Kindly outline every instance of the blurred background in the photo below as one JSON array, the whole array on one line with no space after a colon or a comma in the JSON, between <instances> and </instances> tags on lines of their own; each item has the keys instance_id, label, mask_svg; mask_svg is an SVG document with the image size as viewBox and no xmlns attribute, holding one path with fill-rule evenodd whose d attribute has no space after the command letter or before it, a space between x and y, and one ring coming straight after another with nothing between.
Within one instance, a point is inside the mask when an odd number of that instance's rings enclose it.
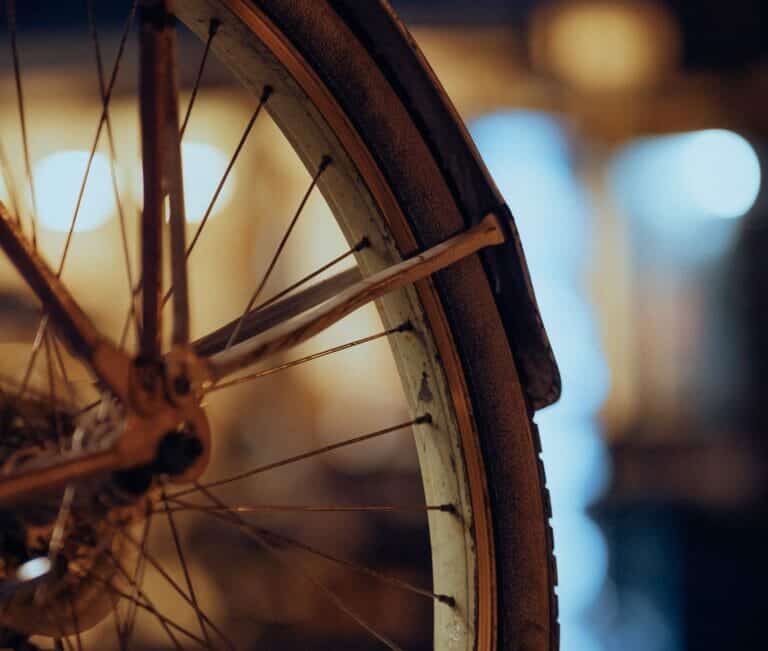
<instances>
[{"instance_id":1,"label":"blurred background","mask_svg":"<svg viewBox=\"0 0 768 651\"><path fill-rule=\"evenodd\" d=\"M768 570L764 546L768 455L764 404L768 366L768 295L764 269L768 244L768 196L763 179L768 139L768 5L762 0L400 0L394 2L461 114L517 220L545 321L561 368L564 387L562 401L538 414L552 496L564 651L685 651L752 647L760 643ZM349 435L365 431L376 413L408 418L385 342L303 369L295 369L210 405L230 435L217 456L220 472L284 455L337 434L332 416L347 409ZM32 156L40 196L41 246L52 255L60 251L100 105L88 39L65 47L84 20L52 2L20 2L18 19L24 45ZM310 180L270 121L257 127L216 208L194 280L208 301L196 304L195 326L202 333L234 317L252 285L232 275L231 266L256 275L282 225L268 216L290 214ZM363 493L369 501L423 501L411 437L406 432L362 454L340 454L258 485L258 496L276 500L303 482L324 497ZM255 105L215 65L208 71L184 150L189 215L201 215ZM428 543L421 514L367 517L345 514L320 527L281 516L274 526L332 550L342 543L400 575L429 582ZM114 308L114 288L126 284L108 246L119 235L111 194L87 193L79 234L75 241L67 279L98 321L118 334L123 314ZM314 196L273 290L347 250L340 233L329 233L327 206ZM139 190L134 51L129 51L112 107L124 190L134 222ZM280 592L280 579L263 567L251 598L260 604L260 629L273 636L310 622L328 624L314 606ZM19 320L26 297L4 260L0 265L4 327L18 329L14 342L2 344L4 359L24 361L32 318ZM385 624L415 649L428 647L430 608L403 602ZM5 150L19 151L8 123L17 119L9 57L2 60L0 106ZM381 327L374 309L343 322L307 353ZM113 59L125 3L103 3L98 10L107 62ZM286 648L320 648L312 634L331 639L327 648L349 647L354 631L309 631L303 643L286 632ZM183 88L190 88L202 45L185 41ZM363 607L379 613L388 593L374 588L354 596ZM252 208L261 218L242 217L236 228L215 216L240 205ZM92 187L110 184L107 149L95 160ZM341 396L327 389L328 374L356 379ZM252 433L278 429L291 437L253 439ZM253 631L254 621L230 614L233 626ZM228 589L212 580L212 605ZM9 165L15 178L24 178L20 156ZM345 576L323 566L342 591ZM378 380L365 382L370 366L382 371ZM193 539L204 526L192 523L186 535ZM12 201L13 187L6 182L0 194ZM218 576L235 571L228 557ZM203 556L207 537L197 539Z\"/></svg>"}]
</instances>

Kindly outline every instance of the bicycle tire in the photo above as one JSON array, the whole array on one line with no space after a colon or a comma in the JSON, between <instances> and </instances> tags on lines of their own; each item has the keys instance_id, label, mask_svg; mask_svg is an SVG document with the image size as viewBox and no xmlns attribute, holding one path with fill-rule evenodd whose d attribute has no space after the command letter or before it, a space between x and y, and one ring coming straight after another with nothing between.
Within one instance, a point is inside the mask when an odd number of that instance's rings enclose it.
<instances>
[{"instance_id":1,"label":"bicycle tire","mask_svg":"<svg viewBox=\"0 0 768 651\"><path fill-rule=\"evenodd\" d=\"M494 630L488 633L499 650L553 651L558 648L556 577L550 507L540 455L541 447L538 429L532 420L533 410L554 402L559 393L559 377L535 302L519 240L515 235L502 252L474 257L436 275L434 282L452 333L472 400L472 413L479 434L492 516L496 587ZM402 254L438 243L494 209L512 218L448 100L414 42L387 3L380 0L362 3L351 0L260 0L256 2L218 2L220 10L255 11L269 22L343 110L391 190L408 224L389 224Z\"/></svg>"}]
</instances>

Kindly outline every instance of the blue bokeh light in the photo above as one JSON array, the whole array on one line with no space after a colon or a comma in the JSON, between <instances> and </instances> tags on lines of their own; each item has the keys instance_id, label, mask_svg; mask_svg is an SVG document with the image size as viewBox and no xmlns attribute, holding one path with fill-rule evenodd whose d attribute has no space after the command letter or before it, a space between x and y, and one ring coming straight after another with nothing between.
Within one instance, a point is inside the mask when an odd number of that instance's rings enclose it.
<instances>
[{"instance_id":1,"label":"blue bokeh light","mask_svg":"<svg viewBox=\"0 0 768 651\"><path fill-rule=\"evenodd\" d=\"M651 220L662 228L673 229L687 222L717 218L732 219L740 217L750 210L758 196L761 184L761 171L759 159L752 145L739 134L722 128L642 139L630 144L618 153L611 166L611 183L632 215L644 220Z\"/></svg>"},{"instance_id":2,"label":"blue bokeh light","mask_svg":"<svg viewBox=\"0 0 768 651\"><path fill-rule=\"evenodd\" d=\"M584 614L601 591L607 574L608 552L603 535L584 510L603 491L609 475L608 456L597 423L597 414L608 392L610 379L599 341L597 327L587 295L585 278L591 256L592 228L588 195L572 169L569 138L558 118L544 114L520 111L494 114L475 121L470 130L500 190L516 218L541 312L564 380L561 401L536 415L543 434L544 459L553 506L553 522L560 580L558 590L564 648L573 651L601 651L603 646L584 620Z\"/></svg>"}]
</instances>

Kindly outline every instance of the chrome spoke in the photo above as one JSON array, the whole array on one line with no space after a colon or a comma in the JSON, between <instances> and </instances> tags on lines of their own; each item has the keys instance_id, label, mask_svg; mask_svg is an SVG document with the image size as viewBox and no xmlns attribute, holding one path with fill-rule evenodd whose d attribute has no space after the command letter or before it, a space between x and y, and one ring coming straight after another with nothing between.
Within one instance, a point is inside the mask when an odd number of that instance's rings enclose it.
<instances>
[{"instance_id":1,"label":"chrome spoke","mask_svg":"<svg viewBox=\"0 0 768 651\"><path fill-rule=\"evenodd\" d=\"M325 264L274 295L269 299L258 305L253 309L256 311L261 310L286 296L328 270L339 264L353 255L357 252L361 251L370 246L369 240L364 237L353 247L344 253L334 258Z\"/></svg>"},{"instance_id":2,"label":"chrome spoke","mask_svg":"<svg viewBox=\"0 0 768 651\"><path fill-rule=\"evenodd\" d=\"M10 42L16 92L17 106L19 115L25 170L30 194L31 208L30 218L31 226L31 239L33 248L37 249L37 219L38 215L36 191L32 171L26 120L26 112L21 75L21 66L17 40L16 7L16 0L6 0L6 15L10 37ZM16 216L20 221L20 215Z\"/></svg>"},{"instance_id":3,"label":"chrome spoke","mask_svg":"<svg viewBox=\"0 0 768 651\"><path fill-rule=\"evenodd\" d=\"M325 157L321 162L293 217L290 221L280 241L260 282L243 310L242 314L225 345L225 351L237 342L244 322L269 280L294 229L309 199L323 174L331 163L331 158Z\"/></svg>"},{"instance_id":4,"label":"chrome spoke","mask_svg":"<svg viewBox=\"0 0 768 651\"><path fill-rule=\"evenodd\" d=\"M339 442L311 450L307 452L257 467L245 472L236 474L223 479L203 484L197 484L195 488L186 489L169 495L167 499L173 499L192 494L204 489L210 489L238 481L282 467L286 466L314 457L390 434L418 424L423 424L431 422L431 415L423 415L415 419L355 437L346 439Z\"/></svg>"},{"instance_id":5,"label":"chrome spoke","mask_svg":"<svg viewBox=\"0 0 768 651\"><path fill-rule=\"evenodd\" d=\"M264 534L258 528L254 527L234 513L230 513L223 517L234 525L248 537L254 541L286 570L301 577L321 592L342 612L352 619L372 636L393 651L402 651L401 647L373 627L363 618L348 606L344 602L339 596L324 583L319 580L302 565L284 556L281 550L268 540ZM208 490L198 484L197 488L213 503L221 507L227 506Z\"/></svg>"},{"instance_id":6,"label":"chrome spoke","mask_svg":"<svg viewBox=\"0 0 768 651\"><path fill-rule=\"evenodd\" d=\"M240 335L242 339L250 339L316 307L356 284L362 277L358 268L352 268L315 284L302 291L260 309L251 310L243 321ZM227 343L241 320L237 319L196 341L191 345L199 356L210 357L224 351Z\"/></svg>"},{"instance_id":7,"label":"chrome spoke","mask_svg":"<svg viewBox=\"0 0 768 651\"><path fill-rule=\"evenodd\" d=\"M247 523L249 527L257 531L268 540L276 544L282 545L301 550L311 555L345 567L358 573L367 575L397 588L426 598L433 599L452 607L455 606L455 599L447 595L442 595L395 577L325 552L293 538L277 532ZM232 507L217 503L214 507L202 507L195 509L223 521L231 521L233 516L244 512ZM416 507L411 511L421 511L434 510L455 514L455 507L451 505L443 505L439 507ZM238 518L238 522L247 522Z\"/></svg>"},{"instance_id":8,"label":"chrome spoke","mask_svg":"<svg viewBox=\"0 0 768 651\"><path fill-rule=\"evenodd\" d=\"M248 122L221 178L191 241L188 246L187 251L187 256L191 255L205 227L235 164L258 118L272 93L272 87L266 86L263 91L257 106ZM173 288L171 288L163 301L167 301Z\"/></svg>"},{"instance_id":9,"label":"chrome spoke","mask_svg":"<svg viewBox=\"0 0 768 651\"><path fill-rule=\"evenodd\" d=\"M21 214L20 207L15 184L11 170L10 163L3 143L0 140L0 175L7 191L10 204L10 208L16 221L20 224Z\"/></svg>"},{"instance_id":10,"label":"chrome spoke","mask_svg":"<svg viewBox=\"0 0 768 651\"><path fill-rule=\"evenodd\" d=\"M160 612L140 587L132 584L129 575L118 559L112 553L107 551L107 555L116 569L132 587L136 589L139 597L134 597L114 586L111 581L99 576L91 571L89 575L103 585L117 596L132 604L137 608L150 613L157 619L176 648L182 651L185 650L171 629L175 630L199 644L204 645L204 641Z\"/></svg>"},{"instance_id":11,"label":"chrome spoke","mask_svg":"<svg viewBox=\"0 0 768 651\"><path fill-rule=\"evenodd\" d=\"M124 53L126 42L132 26L138 0L134 0L121 39L109 82L102 104L102 108L97 128L91 146L82 181L79 187L78 194L72 218L70 222L56 274L60 278L64 268L79 215L93 162L108 116L107 112Z\"/></svg>"},{"instance_id":12,"label":"chrome spoke","mask_svg":"<svg viewBox=\"0 0 768 651\"><path fill-rule=\"evenodd\" d=\"M127 641L123 632L123 627L119 610L119 601L116 595L110 591L109 596L111 604L113 621L115 633L117 640L119 651L127 651Z\"/></svg>"},{"instance_id":13,"label":"chrome spoke","mask_svg":"<svg viewBox=\"0 0 768 651\"><path fill-rule=\"evenodd\" d=\"M144 574L146 566L146 560L145 555L148 543L152 520L152 513L150 512L147 516L142 530L136 563L129 585L131 585L132 597L138 597L138 592L137 587L143 583ZM134 628L136 619L137 611L135 604L129 602L129 607L124 622L124 633L126 639L130 637Z\"/></svg>"},{"instance_id":14,"label":"chrome spoke","mask_svg":"<svg viewBox=\"0 0 768 651\"><path fill-rule=\"evenodd\" d=\"M79 189L77 201L67 234L64 246L55 276L60 277L64 268L81 205L92 163L100 138L106 118L106 110L102 109L98 126L92 144L82 182ZM121 64L128 36L131 30L138 0L133 0L128 18L124 27L107 90L104 107L108 106ZM34 366L39 348L33 347L24 374L19 397L23 396ZM49 324L48 314L44 314L38 326L35 339L42 341L42 337ZM11 7L11 2L6 6Z\"/></svg>"},{"instance_id":15,"label":"chrome spoke","mask_svg":"<svg viewBox=\"0 0 768 651\"><path fill-rule=\"evenodd\" d=\"M51 341L51 335L47 331L44 338L44 343L46 356L46 360L48 387L48 395L52 412L51 415L54 421L57 443L61 452L63 449L62 430L59 410L57 402L54 363Z\"/></svg>"},{"instance_id":16,"label":"chrome spoke","mask_svg":"<svg viewBox=\"0 0 768 651\"><path fill-rule=\"evenodd\" d=\"M195 247L209 219L227 180L249 136L256 121L272 92L271 87L265 87L263 94L243 133L239 142L218 184L201 220L186 251L187 260ZM168 290L163 298L162 305L164 306L174 293L174 288L172 285Z\"/></svg>"},{"instance_id":17,"label":"chrome spoke","mask_svg":"<svg viewBox=\"0 0 768 651\"><path fill-rule=\"evenodd\" d=\"M289 512L311 513L346 512L401 513L414 513L434 511L456 513L455 506L451 504L439 505L417 505L413 506L393 505L293 505L271 504L230 505L225 508L192 504L179 499L168 498L178 505L172 508L166 507L155 509L156 513L200 512L205 511L235 513L245 514L250 513Z\"/></svg>"},{"instance_id":18,"label":"chrome spoke","mask_svg":"<svg viewBox=\"0 0 768 651\"><path fill-rule=\"evenodd\" d=\"M206 64L210 53L213 40L217 33L221 23L216 19L212 19L209 25L208 37L205 46L197 72L193 88L180 131L180 137L183 138L185 132L191 116L192 110L198 94Z\"/></svg>"},{"instance_id":19,"label":"chrome spoke","mask_svg":"<svg viewBox=\"0 0 768 651\"><path fill-rule=\"evenodd\" d=\"M365 344L375 341L393 334L404 332L412 330L412 326L409 322L373 335L365 337L313 354L253 373L214 385L205 392L210 393L272 375L278 372L291 368Z\"/></svg>"},{"instance_id":20,"label":"chrome spoke","mask_svg":"<svg viewBox=\"0 0 768 651\"><path fill-rule=\"evenodd\" d=\"M186 250L186 258L188 259L197 244L230 174L249 136L256 121L272 92L271 87L265 87L259 102L244 130L233 154L230 159L226 169L215 190L203 216ZM124 321L123 330L120 341L124 343L130 322L130 310ZM173 294L174 289L171 285L163 297L161 306L165 306ZM140 291L140 285L134 290L137 295Z\"/></svg>"},{"instance_id":21,"label":"chrome spoke","mask_svg":"<svg viewBox=\"0 0 768 651\"><path fill-rule=\"evenodd\" d=\"M127 235L126 218L118 183L117 164L117 155L109 110L107 89L105 84L103 63L100 42L93 4L93 0L86 0L89 28L93 47L103 114L104 114L110 158L110 170L112 186L116 204L127 283L131 297L132 313L138 331L137 313L135 306L133 290L134 286L134 280Z\"/></svg>"},{"instance_id":22,"label":"chrome spoke","mask_svg":"<svg viewBox=\"0 0 768 651\"><path fill-rule=\"evenodd\" d=\"M181 543L174 516L167 503L165 489L162 490L162 498L165 503L165 511L177 554L184 576L192 606L198 619L202 634L206 641L208 648L212 648L211 642L204 619L190 575L187 563Z\"/></svg>"},{"instance_id":23,"label":"chrome spoke","mask_svg":"<svg viewBox=\"0 0 768 651\"><path fill-rule=\"evenodd\" d=\"M143 555L147 563L152 566L185 602L195 610L196 615L200 618L201 622L209 626L230 649L235 649L234 645L221 630L199 607L195 600L189 595L183 589L163 567L161 563L148 553L145 548ZM133 546L138 549L140 544L132 535L128 533L124 527L118 527L117 532ZM210 641L206 633L206 640L208 640L208 648L210 648Z\"/></svg>"}]
</instances>

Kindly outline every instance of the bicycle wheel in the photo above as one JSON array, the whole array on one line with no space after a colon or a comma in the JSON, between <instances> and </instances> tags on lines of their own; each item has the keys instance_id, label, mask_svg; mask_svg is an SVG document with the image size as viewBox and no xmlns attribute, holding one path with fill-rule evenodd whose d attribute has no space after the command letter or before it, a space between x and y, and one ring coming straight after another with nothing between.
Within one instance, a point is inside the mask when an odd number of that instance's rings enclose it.
<instances>
[{"instance_id":1,"label":"bicycle wheel","mask_svg":"<svg viewBox=\"0 0 768 651\"><path fill-rule=\"evenodd\" d=\"M557 636L554 563L548 504L532 411L556 399L559 379L538 314L512 220L452 110L407 33L384 2L251 0L185 0L174 3L175 14L240 81L269 113L299 156L328 204L364 277L371 278L479 223L489 213L495 214L507 239L504 244L467 255L434 274L375 300L412 415L406 426L412 426L424 490L431 553L432 587L422 590L434 603L434 649L557 649ZM301 308L327 305L351 289L349 272L285 298L253 311L260 285L240 319L192 344L197 356L226 355L232 344L280 327ZM351 617L378 644L400 649L396 641L320 585L341 616ZM94 600L104 600L105 591L93 583L73 602L83 628ZM139 494L155 505L172 504L154 492L156 476L175 473L156 464L149 479L142 473ZM196 609L205 643L215 648L227 637ZM29 618L29 605L13 606L15 597L6 601L2 624L12 631L15 617ZM176 494L177 500L205 489L205 497L226 481L205 475L199 484ZM158 283L162 273L145 271L140 282L143 297L158 292L147 287L150 275ZM259 529L244 529L262 547L276 547L276 538L263 539ZM142 337L158 342L162 333L148 333L150 321L141 322ZM144 19L166 29L163 12ZM43 633L44 626L24 625L22 634ZM109 88L103 88L104 116L108 117ZM82 356L63 326L63 339ZM56 322L55 303L43 305ZM145 162L153 144L145 134ZM50 630L46 634L66 640L69 623L61 636ZM186 577L188 594L194 599L191 579ZM371 434L392 430L388 422ZM225 505L213 501L208 508L222 510ZM233 522L242 530L249 526L239 519Z\"/></svg>"}]
</instances>

